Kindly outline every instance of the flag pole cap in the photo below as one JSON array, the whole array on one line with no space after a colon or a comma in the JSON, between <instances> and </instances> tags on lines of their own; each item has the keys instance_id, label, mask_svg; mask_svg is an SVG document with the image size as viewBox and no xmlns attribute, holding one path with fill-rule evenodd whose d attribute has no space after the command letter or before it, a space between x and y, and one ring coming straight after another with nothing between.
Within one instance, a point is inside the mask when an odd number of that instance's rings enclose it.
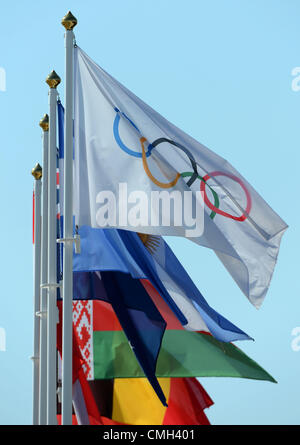
<instances>
[{"instance_id":1,"label":"flag pole cap","mask_svg":"<svg viewBox=\"0 0 300 445\"><path fill-rule=\"evenodd\" d=\"M49 118L48 114L44 114L43 118L39 121L39 125L43 130L45 132L49 130Z\"/></svg>"},{"instance_id":2,"label":"flag pole cap","mask_svg":"<svg viewBox=\"0 0 300 445\"><path fill-rule=\"evenodd\" d=\"M77 24L77 20L75 16L74 17L70 10L63 18L61 22L61 23L65 28L67 30L72 30Z\"/></svg>"},{"instance_id":3,"label":"flag pole cap","mask_svg":"<svg viewBox=\"0 0 300 445\"><path fill-rule=\"evenodd\" d=\"M51 89L56 89L56 87L60 84L61 80L60 78L54 70L48 75L48 77L46 79L46 83L48 84Z\"/></svg>"},{"instance_id":4,"label":"flag pole cap","mask_svg":"<svg viewBox=\"0 0 300 445\"><path fill-rule=\"evenodd\" d=\"M31 173L36 180L40 180L42 177L42 168L38 162L33 169L32 168Z\"/></svg>"}]
</instances>

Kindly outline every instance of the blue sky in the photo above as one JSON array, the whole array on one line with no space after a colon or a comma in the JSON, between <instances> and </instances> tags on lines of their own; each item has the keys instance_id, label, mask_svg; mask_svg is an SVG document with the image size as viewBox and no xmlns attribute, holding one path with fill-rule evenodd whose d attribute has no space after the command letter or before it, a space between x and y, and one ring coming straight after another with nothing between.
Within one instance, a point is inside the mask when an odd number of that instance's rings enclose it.
<instances>
[{"instance_id":1,"label":"blue sky","mask_svg":"<svg viewBox=\"0 0 300 445\"><path fill-rule=\"evenodd\" d=\"M33 349L32 258L32 178L29 171L37 161L41 162L41 132L37 122L48 109L48 88L44 80L53 68L64 78L64 31L59 21L69 8L77 18L76 37L78 43L96 62L169 120L231 162L261 194L290 226L283 238L279 259L270 288L262 308L258 312L246 299L213 253L183 239L167 239L171 246L211 305L254 338L255 342L240 342L239 346L274 376L279 384L233 379L204 378L200 380L216 404L206 412L212 424L300 424L299 397L300 352L292 349L292 330L300 324L298 245L300 236L298 200L300 155L299 142L300 93L292 90L292 69L300 65L300 3L296 0L212 0L208 2L200 0L151 0L118 0L114 2L53 0L50 6L32 0L14 1L1 4L0 19L0 66L6 71L6 92L0 91L0 149L2 217L0 221L1 247L0 263L2 280L0 296L0 326L6 330L6 352L0 351L0 424L30 424L32 408L32 364L29 359ZM59 88L62 99L64 85Z\"/></svg>"}]
</instances>

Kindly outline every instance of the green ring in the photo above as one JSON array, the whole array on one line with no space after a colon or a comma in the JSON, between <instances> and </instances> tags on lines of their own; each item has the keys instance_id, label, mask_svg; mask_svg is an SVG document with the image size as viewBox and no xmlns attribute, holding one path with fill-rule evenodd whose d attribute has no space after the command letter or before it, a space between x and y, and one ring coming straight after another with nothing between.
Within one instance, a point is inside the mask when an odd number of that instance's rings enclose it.
<instances>
[{"instance_id":1,"label":"green ring","mask_svg":"<svg viewBox=\"0 0 300 445\"><path fill-rule=\"evenodd\" d=\"M206 183L207 187L208 186L212 193L214 198L214 206L217 208L219 208L219 204L220 204L218 195L206 182L200 175L197 175L197 178L202 181ZM181 172L181 177L190 177L195 173L193 172L183 172L182 174ZM212 211L210 215L211 220L212 219L216 216L216 212Z\"/></svg>"}]
</instances>

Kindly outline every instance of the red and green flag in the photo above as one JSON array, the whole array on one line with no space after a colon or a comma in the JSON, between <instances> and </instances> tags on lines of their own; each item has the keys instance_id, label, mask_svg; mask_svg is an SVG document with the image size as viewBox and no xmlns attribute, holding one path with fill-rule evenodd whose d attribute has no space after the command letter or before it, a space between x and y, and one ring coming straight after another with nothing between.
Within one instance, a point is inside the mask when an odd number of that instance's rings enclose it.
<instances>
[{"instance_id":1,"label":"red and green flag","mask_svg":"<svg viewBox=\"0 0 300 445\"><path fill-rule=\"evenodd\" d=\"M83 352L79 346L80 341L78 331L74 325L73 334L73 403L74 413L72 423L82 425L117 425L121 424L134 425L210 425L209 421L203 411L214 403L196 378L159 378L159 383L165 395L168 406L163 406L153 390L152 386L146 378L138 378L102 380L86 380L87 368L84 368L86 361L83 356ZM62 351L62 326L61 322L62 316L61 304L59 303L60 322L57 331L57 346L60 356ZM58 422L61 423L61 417L58 413ZM81 323L86 316L82 313Z\"/></svg>"},{"instance_id":2,"label":"red and green flag","mask_svg":"<svg viewBox=\"0 0 300 445\"><path fill-rule=\"evenodd\" d=\"M183 328L167 305L154 288L148 281L143 279L143 283L161 314L167 323L167 328L164 335L157 363L156 372L156 377L237 377L275 382L274 378L259 365L233 344L220 342L208 333L187 331ZM88 300L80 300L73 303L73 318L78 337L79 344L84 360L84 367L88 380L124 378L136 378L145 376L134 354L118 320L110 304L104 301Z\"/></svg>"}]
</instances>

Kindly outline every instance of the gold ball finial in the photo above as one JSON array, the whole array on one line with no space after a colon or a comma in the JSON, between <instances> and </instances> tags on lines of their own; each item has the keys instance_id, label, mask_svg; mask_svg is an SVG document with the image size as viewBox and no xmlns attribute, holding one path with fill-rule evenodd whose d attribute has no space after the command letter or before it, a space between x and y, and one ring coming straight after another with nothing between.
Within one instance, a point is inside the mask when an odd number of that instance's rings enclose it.
<instances>
[{"instance_id":1,"label":"gold ball finial","mask_svg":"<svg viewBox=\"0 0 300 445\"><path fill-rule=\"evenodd\" d=\"M45 132L49 130L49 118L48 114L44 114L43 118L39 121L39 125L43 130Z\"/></svg>"},{"instance_id":2,"label":"gold ball finial","mask_svg":"<svg viewBox=\"0 0 300 445\"><path fill-rule=\"evenodd\" d=\"M66 30L71 30L77 25L77 21L76 16L75 18L71 12L72 11L68 11L68 12L63 18L61 22L63 26L64 26Z\"/></svg>"},{"instance_id":3,"label":"gold ball finial","mask_svg":"<svg viewBox=\"0 0 300 445\"><path fill-rule=\"evenodd\" d=\"M46 79L46 83L48 84L50 88L52 88L56 89L56 87L60 84L61 80L60 78L54 70L48 75L48 77Z\"/></svg>"},{"instance_id":4,"label":"gold ball finial","mask_svg":"<svg viewBox=\"0 0 300 445\"><path fill-rule=\"evenodd\" d=\"M42 168L38 162L32 170L31 169L31 174L33 175L36 180L40 180L42 177Z\"/></svg>"}]
</instances>

